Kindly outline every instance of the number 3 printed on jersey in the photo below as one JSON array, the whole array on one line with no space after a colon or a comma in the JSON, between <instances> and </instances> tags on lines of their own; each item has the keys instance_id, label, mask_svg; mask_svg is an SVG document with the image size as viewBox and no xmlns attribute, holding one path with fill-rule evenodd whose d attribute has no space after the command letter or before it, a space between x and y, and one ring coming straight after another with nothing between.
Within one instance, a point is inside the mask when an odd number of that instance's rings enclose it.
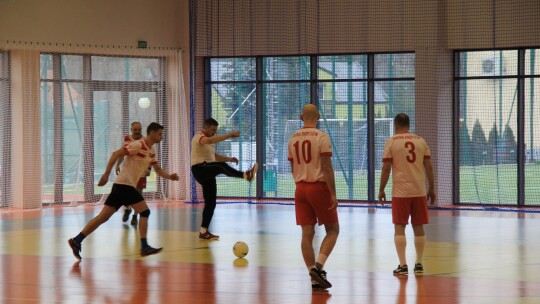
<instances>
[{"instance_id":1,"label":"number 3 printed on jersey","mask_svg":"<svg viewBox=\"0 0 540 304\"><path fill-rule=\"evenodd\" d=\"M298 164L301 164L300 152L299 149L301 149L303 162L306 164L310 163L312 159L311 150L311 142L310 140L306 140L301 143L298 141L293 144L295 151L295 153Z\"/></svg>"},{"instance_id":2,"label":"number 3 printed on jersey","mask_svg":"<svg viewBox=\"0 0 540 304\"><path fill-rule=\"evenodd\" d=\"M405 148L408 149L409 149L409 155L406 156L407 161L410 163L414 163L416 160L415 146L413 142L406 142L405 144Z\"/></svg>"}]
</instances>

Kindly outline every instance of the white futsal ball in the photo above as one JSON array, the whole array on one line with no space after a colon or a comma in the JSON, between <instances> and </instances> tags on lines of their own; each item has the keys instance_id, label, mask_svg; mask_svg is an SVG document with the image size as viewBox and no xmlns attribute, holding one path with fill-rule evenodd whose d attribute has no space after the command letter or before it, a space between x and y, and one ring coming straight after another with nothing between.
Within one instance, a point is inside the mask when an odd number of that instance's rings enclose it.
<instances>
[{"instance_id":1,"label":"white futsal ball","mask_svg":"<svg viewBox=\"0 0 540 304\"><path fill-rule=\"evenodd\" d=\"M245 242L239 241L240 242L236 242L233 247L233 251L234 255L240 258L241 258L245 257L248 253L249 249L247 244Z\"/></svg>"}]
</instances>

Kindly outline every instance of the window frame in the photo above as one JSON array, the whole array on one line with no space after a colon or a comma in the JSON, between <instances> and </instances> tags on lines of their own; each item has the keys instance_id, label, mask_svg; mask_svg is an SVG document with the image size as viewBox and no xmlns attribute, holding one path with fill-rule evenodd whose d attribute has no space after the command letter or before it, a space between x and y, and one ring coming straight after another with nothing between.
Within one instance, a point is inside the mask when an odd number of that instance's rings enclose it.
<instances>
[{"instance_id":1,"label":"window frame","mask_svg":"<svg viewBox=\"0 0 540 304\"><path fill-rule=\"evenodd\" d=\"M93 121L93 91L120 91L122 96L122 134L129 134L130 130L129 113L129 106L127 96L132 92L156 92L156 119L158 123L166 124L168 120L167 113L167 94L166 63L164 57L135 56L101 55L44 52L39 55L52 55L53 74L52 78L40 78L40 85L44 83L53 83L53 122L54 134L58 134L63 134L63 85L67 83L74 83L81 84L83 88L83 118L85 122L83 126L84 134L92 134L82 137L82 146L84 150L94 150ZM125 81L95 80L91 79L92 61L92 56L123 58L139 58L158 59L160 66L160 79L151 81ZM54 185L53 204L64 203L70 203L64 201L63 162L64 138L60 135L58 139L54 138L54 163L53 167L54 173ZM94 159L89 157L83 157L83 170L84 203L99 201L103 195L94 193L95 176L94 171ZM74 56L83 56L82 79L63 78L61 67L62 56ZM156 184L157 188L155 192L144 192L153 197L156 193L165 193L167 184L163 181L161 177L157 176ZM163 157L164 151L159 149L158 154L161 162L165 161ZM168 144L166 135L162 141L164 145Z\"/></svg>"},{"instance_id":2,"label":"window frame","mask_svg":"<svg viewBox=\"0 0 540 304\"><path fill-rule=\"evenodd\" d=\"M368 179L367 202L376 202L375 167L374 163L375 157L375 153L373 148L375 145L375 112L375 83L387 81L393 82L404 81L412 81L415 85L416 75L416 53L412 51L404 51L401 52L361 53L339 54L325 54L299 55L291 56L287 55L271 56L213 56L204 58L204 117L212 117L212 86L216 84L235 84L248 83L255 84L257 93L256 96L257 100L256 105L257 121L262 123L265 118L261 109L265 107L262 94L258 93L263 91L262 88L264 84L294 84L305 83L310 86L310 102L319 106L320 101L318 89L320 84L329 83L365 83L367 88L367 113L368 129L367 133L368 149L368 164L367 169ZM319 67L318 62L319 57L329 57L332 56L366 56L367 70L366 77L360 78L319 79L318 71ZM310 76L308 79L278 80L267 80L263 78L263 60L266 58L295 57L305 57L309 57L310 67ZM211 60L220 58L254 58L256 67L255 80L243 81L239 81L229 80L225 81L219 80L212 80L212 75ZM375 77L375 56L389 54L413 54L415 58L414 77ZM258 126L256 132L256 138L257 152L256 159L260 164L264 164L266 160L265 150L263 144L265 137L263 130L264 126ZM258 199L268 199L264 193L264 187L263 180L266 168L262 167L261 174L256 175L256 184L257 188L255 196ZM276 197L272 199L284 199L281 197ZM350 190L349 199L353 193Z\"/></svg>"}]
</instances>

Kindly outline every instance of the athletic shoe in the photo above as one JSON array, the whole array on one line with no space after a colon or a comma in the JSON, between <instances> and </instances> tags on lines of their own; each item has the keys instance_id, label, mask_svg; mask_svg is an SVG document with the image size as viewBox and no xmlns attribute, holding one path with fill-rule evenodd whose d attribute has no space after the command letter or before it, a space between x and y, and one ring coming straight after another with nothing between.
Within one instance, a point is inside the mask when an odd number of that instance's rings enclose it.
<instances>
[{"instance_id":1,"label":"athletic shoe","mask_svg":"<svg viewBox=\"0 0 540 304\"><path fill-rule=\"evenodd\" d=\"M142 249L140 253L142 257L148 256L152 255L157 254L162 251L163 248L154 248L150 246L148 246L143 249Z\"/></svg>"},{"instance_id":2,"label":"athletic shoe","mask_svg":"<svg viewBox=\"0 0 540 304\"><path fill-rule=\"evenodd\" d=\"M312 291L325 291L324 287L323 289L322 287L317 281L313 280L311 280Z\"/></svg>"},{"instance_id":3,"label":"athletic shoe","mask_svg":"<svg viewBox=\"0 0 540 304\"><path fill-rule=\"evenodd\" d=\"M253 180L258 169L258 164L256 161L253 166L250 170L246 171L245 177L247 181L251 183Z\"/></svg>"},{"instance_id":4,"label":"athletic shoe","mask_svg":"<svg viewBox=\"0 0 540 304\"><path fill-rule=\"evenodd\" d=\"M137 226L138 225L138 221L137 214L134 214L131 221L131 225Z\"/></svg>"},{"instance_id":5,"label":"athletic shoe","mask_svg":"<svg viewBox=\"0 0 540 304\"><path fill-rule=\"evenodd\" d=\"M129 218L130 213L132 212L131 208L129 209L125 209L124 214L122 218L123 223L124 222L127 222Z\"/></svg>"},{"instance_id":6,"label":"athletic shoe","mask_svg":"<svg viewBox=\"0 0 540 304\"><path fill-rule=\"evenodd\" d=\"M80 261L82 260L80 253L82 249L82 245L75 242L73 238L72 238L68 240L68 243L72 250L74 257Z\"/></svg>"},{"instance_id":7,"label":"athletic shoe","mask_svg":"<svg viewBox=\"0 0 540 304\"><path fill-rule=\"evenodd\" d=\"M202 239L211 240L215 240L219 239L219 237L218 235L214 235L208 231L204 232L206 233L199 233L199 238Z\"/></svg>"},{"instance_id":8,"label":"athletic shoe","mask_svg":"<svg viewBox=\"0 0 540 304\"><path fill-rule=\"evenodd\" d=\"M332 287L332 285L327 279L327 275L326 271L322 270L323 269L320 270L314 267L315 268L312 268L309 274L310 274L311 278L319 284L322 289L326 289Z\"/></svg>"},{"instance_id":9,"label":"athletic shoe","mask_svg":"<svg viewBox=\"0 0 540 304\"><path fill-rule=\"evenodd\" d=\"M394 275L407 275L408 273L408 267L405 263L405 265L398 265L398 266L393 272Z\"/></svg>"},{"instance_id":10,"label":"athletic shoe","mask_svg":"<svg viewBox=\"0 0 540 304\"><path fill-rule=\"evenodd\" d=\"M420 263L416 263L414 269L414 273L418 274L422 274L423 272L423 265Z\"/></svg>"}]
</instances>

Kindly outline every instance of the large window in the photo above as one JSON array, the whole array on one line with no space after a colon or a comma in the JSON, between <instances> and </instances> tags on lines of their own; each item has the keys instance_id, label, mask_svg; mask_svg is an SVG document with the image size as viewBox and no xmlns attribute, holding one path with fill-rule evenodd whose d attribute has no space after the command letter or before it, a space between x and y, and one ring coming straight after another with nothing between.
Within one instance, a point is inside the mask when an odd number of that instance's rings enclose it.
<instances>
[{"instance_id":1,"label":"large window","mask_svg":"<svg viewBox=\"0 0 540 304\"><path fill-rule=\"evenodd\" d=\"M129 134L130 124L138 120L143 126L143 135L146 135L146 126L152 121L163 122L163 117L157 113L166 113L164 106L164 67L163 60L158 58L131 58L82 55L41 54L41 85L43 201L53 203L97 200L99 194L107 193L111 186L110 182L105 188L95 186L103 173L111 153L121 147L124 135ZM159 182L154 171L148 179L147 192L155 192ZM111 180L115 178L115 174L111 173Z\"/></svg>"},{"instance_id":2,"label":"large window","mask_svg":"<svg viewBox=\"0 0 540 304\"><path fill-rule=\"evenodd\" d=\"M0 51L0 126L2 126L2 130L0 130L0 207L9 206L11 203L11 184L11 134L11 114L10 91L10 70L9 53Z\"/></svg>"},{"instance_id":3,"label":"large window","mask_svg":"<svg viewBox=\"0 0 540 304\"><path fill-rule=\"evenodd\" d=\"M539 106L540 100L538 93L539 88L540 66L537 56L538 49L520 49L515 50L473 51L456 53L456 95L458 107L459 164L458 168L459 192L459 201L463 203L513 205L540 204L539 174L540 142L538 131Z\"/></svg>"},{"instance_id":4,"label":"large window","mask_svg":"<svg viewBox=\"0 0 540 304\"><path fill-rule=\"evenodd\" d=\"M287 145L289 138L302 124L300 117L302 107L307 103L318 103L321 114L320 128L330 135L334 151L332 159L335 172L339 199L352 200L374 200L375 184L380 173L382 150L385 139L393 134L392 117L399 112L407 112L414 122L415 112L415 56L411 53L379 54L316 56L229 58L212 58L207 61L206 97L208 113L220 123L220 133L240 129L241 137L217 144L217 152L237 156L240 160L239 170L246 170L256 160L262 165L256 183L250 185L242 181L226 178L218 179L218 195L224 197L294 198L294 185L287 156Z\"/></svg>"}]
</instances>

